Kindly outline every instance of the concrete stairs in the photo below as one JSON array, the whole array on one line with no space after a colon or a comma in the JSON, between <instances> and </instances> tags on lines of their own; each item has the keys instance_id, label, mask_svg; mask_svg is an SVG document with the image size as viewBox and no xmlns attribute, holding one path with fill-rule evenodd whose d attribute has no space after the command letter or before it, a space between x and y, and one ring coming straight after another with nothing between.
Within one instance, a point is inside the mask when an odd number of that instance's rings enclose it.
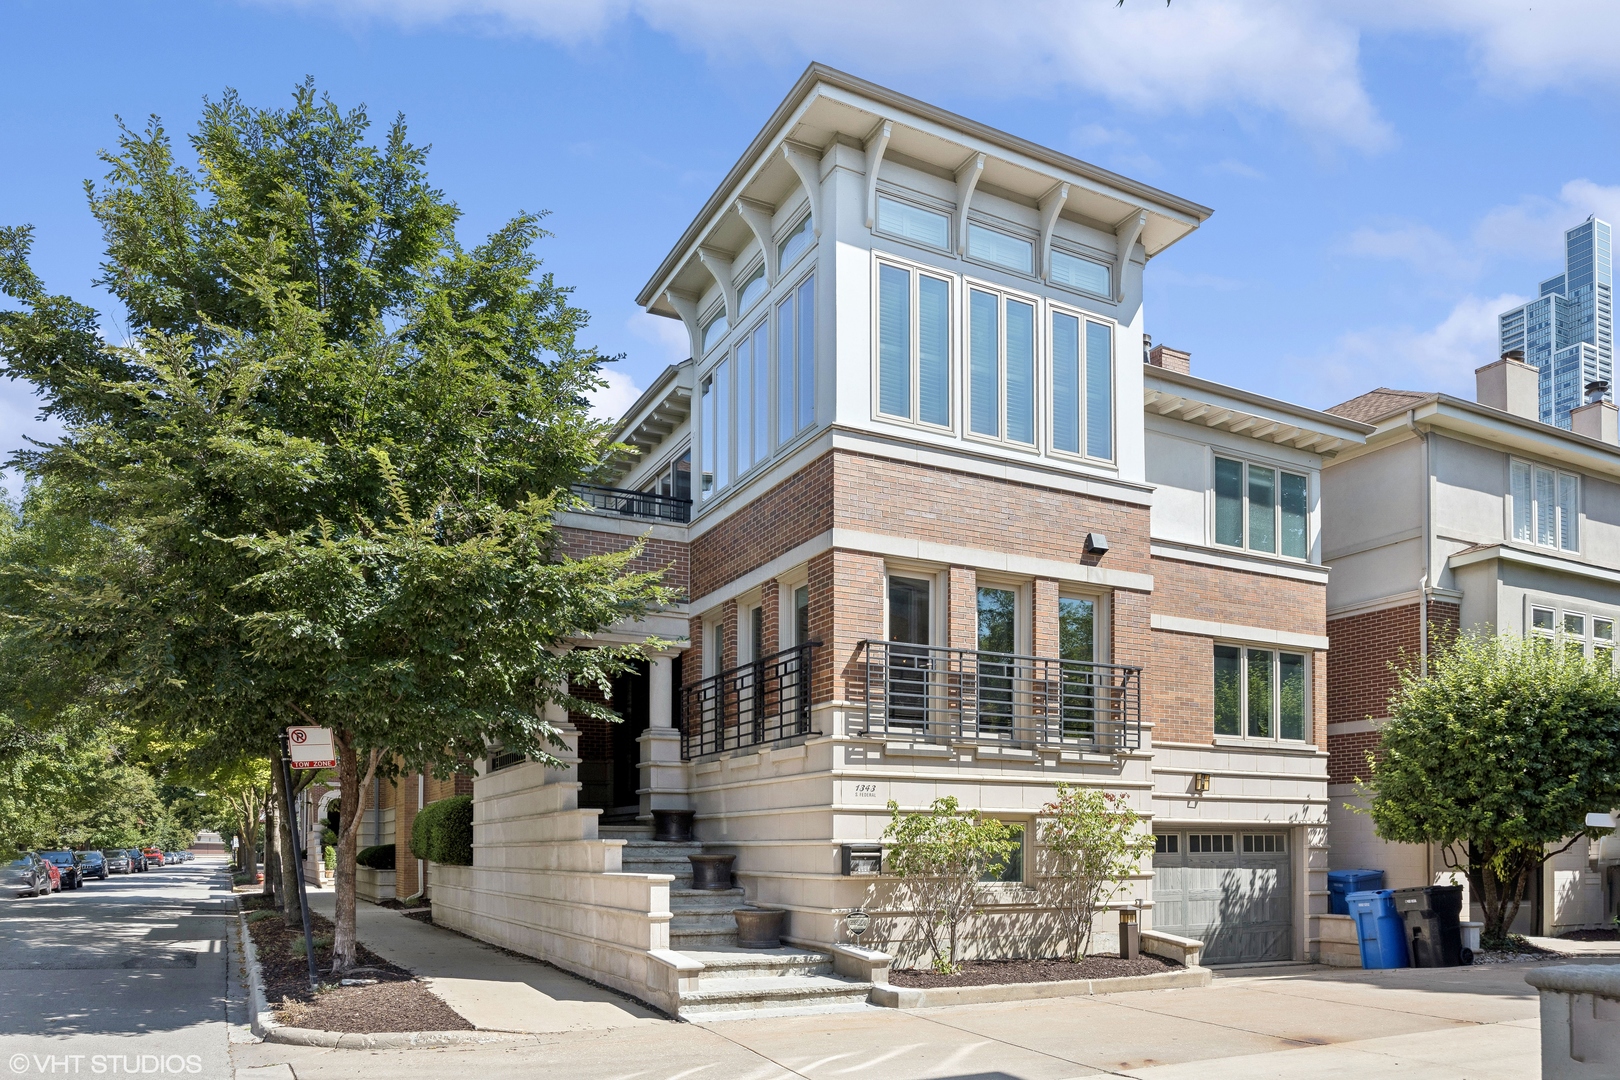
<instances>
[{"instance_id":1,"label":"concrete stairs","mask_svg":"<svg viewBox=\"0 0 1620 1080\"><path fill-rule=\"evenodd\" d=\"M653 841L651 826L602 826L598 834L604 839L623 839L622 868L626 872L672 874L675 878L670 890L670 948L704 964L695 990L682 990L679 1012L682 1019L709 1020L806 1014L866 1008L871 983L834 975L832 957L826 953L784 946L773 949L743 949L737 946L737 926L732 910L747 903L744 889L702 890L692 889L692 870L687 856L705 852L702 842L676 843Z\"/></svg>"}]
</instances>

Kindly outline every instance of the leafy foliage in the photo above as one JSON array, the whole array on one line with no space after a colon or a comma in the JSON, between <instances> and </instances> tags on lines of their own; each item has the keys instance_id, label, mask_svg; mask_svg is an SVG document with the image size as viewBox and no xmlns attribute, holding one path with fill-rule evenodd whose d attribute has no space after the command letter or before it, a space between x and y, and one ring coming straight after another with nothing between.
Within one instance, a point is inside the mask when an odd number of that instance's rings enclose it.
<instances>
[{"instance_id":1,"label":"leafy foliage","mask_svg":"<svg viewBox=\"0 0 1620 1080\"><path fill-rule=\"evenodd\" d=\"M356 856L356 862L358 866L379 870L391 871L396 869L396 848L393 843L371 846L360 849Z\"/></svg>"},{"instance_id":2,"label":"leafy foliage","mask_svg":"<svg viewBox=\"0 0 1620 1080\"><path fill-rule=\"evenodd\" d=\"M427 804L417 814L412 825L411 850L418 859L450 865L473 865L472 799L469 795L453 796Z\"/></svg>"},{"instance_id":3,"label":"leafy foliage","mask_svg":"<svg viewBox=\"0 0 1620 1080\"><path fill-rule=\"evenodd\" d=\"M1401 671L1377 755L1369 755L1371 812L1379 837L1390 841L1441 845L1452 859L1457 845L1475 897L1485 906L1485 938L1500 942L1517 913L1526 885L1557 843L1566 848L1585 833L1585 814L1620 805L1620 682L1606 653L1588 659L1577 649L1551 640L1468 634L1429 653L1428 674Z\"/></svg>"},{"instance_id":4,"label":"leafy foliage","mask_svg":"<svg viewBox=\"0 0 1620 1080\"><path fill-rule=\"evenodd\" d=\"M984 816L977 810L962 810L954 797L937 798L926 813L902 813L896 801L889 802L891 821L883 833L890 872L899 878L898 906L909 914L935 969L945 974L958 970L959 933L963 923L980 912L981 883L1006 865L1016 846L1015 827Z\"/></svg>"},{"instance_id":5,"label":"leafy foliage","mask_svg":"<svg viewBox=\"0 0 1620 1080\"><path fill-rule=\"evenodd\" d=\"M1056 798L1041 807L1037 831L1047 866L1035 883L1044 904L1058 913L1071 949L1071 960L1081 960L1090 944L1095 911L1107 904L1129 876L1138 872L1143 858L1153 851L1153 836L1141 828L1143 819L1132 810L1125 798L1114 793L1059 784Z\"/></svg>"}]
</instances>

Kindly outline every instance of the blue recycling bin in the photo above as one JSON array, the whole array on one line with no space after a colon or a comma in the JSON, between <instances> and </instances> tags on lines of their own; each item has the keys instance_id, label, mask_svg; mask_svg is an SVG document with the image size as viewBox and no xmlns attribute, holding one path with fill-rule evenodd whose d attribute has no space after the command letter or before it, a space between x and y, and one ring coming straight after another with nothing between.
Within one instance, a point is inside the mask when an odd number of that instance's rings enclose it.
<instances>
[{"instance_id":1,"label":"blue recycling bin","mask_svg":"<svg viewBox=\"0 0 1620 1080\"><path fill-rule=\"evenodd\" d=\"M1363 968L1372 969L1405 968L1409 964L1404 921L1395 904L1393 891L1380 889L1350 893L1347 897L1348 913L1354 918L1357 929Z\"/></svg>"},{"instance_id":2,"label":"blue recycling bin","mask_svg":"<svg viewBox=\"0 0 1620 1080\"><path fill-rule=\"evenodd\" d=\"M1342 915L1350 914L1347 898L1351 892L1380 890L1383 886L1384 872L1380 870L1354 869L1330 870L1327 875L1330 900L1330 913Z\"/></svg>"}]
</instances>

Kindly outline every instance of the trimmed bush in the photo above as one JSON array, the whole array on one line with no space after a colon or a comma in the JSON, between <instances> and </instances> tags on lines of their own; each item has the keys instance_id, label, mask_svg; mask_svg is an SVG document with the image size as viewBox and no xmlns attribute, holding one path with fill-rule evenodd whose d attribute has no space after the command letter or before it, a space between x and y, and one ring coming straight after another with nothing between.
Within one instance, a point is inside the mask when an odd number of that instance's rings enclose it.
<instances>
[{"instance_id":1,"label":"trimmed bush","mask_svg":"<svg viewBox=\"0 0 1620 1080\"><path fill-rule=\"evenodd\" d=\"M463 795L450 797L427 805L418 812L412 826L411 851L417 858L448 865L472 865L472 801L470 796Z\"/></svg>"},{"instance_id":2,"label":"trimmed bush","mask_svg":"<svg viewBox=\"0 0 1620 1080\"><path fill-rule=\"evenodd\" d=\"M372 846L361 849L357 854L356 859L357 865L373 869L391 871L396 869L396 853L395 844L389 844Z\"/></svg>"},{"instance_id":3,"label":"trimmed bush","mask_svg":"<svg viewBox=\"0 0 1620 1080\"><path fill-rule=\"evenodd\" d=\"M337 853L335 847L328 846L323 849L323 860L325 868L328 873L335 873L337 861Z\"/></svg>"}]
</instances>

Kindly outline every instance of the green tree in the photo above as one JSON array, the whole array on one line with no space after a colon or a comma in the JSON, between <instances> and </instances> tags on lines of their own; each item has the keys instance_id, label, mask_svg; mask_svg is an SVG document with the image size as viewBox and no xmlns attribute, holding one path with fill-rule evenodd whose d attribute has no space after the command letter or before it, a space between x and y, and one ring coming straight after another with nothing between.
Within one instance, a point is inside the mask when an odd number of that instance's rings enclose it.
<instances>
[{"instance_id":1,"label":"green tree","mask_svg":"<svg viewBox=\"0 0 1620 1080\"><path fill-rule=\"evenodd\" d=\"M587 316L538 264L539 219L521 214L471 250L456 240L457 208L426 180L425 157L397 119L375 146L364 109L343 112L305 83L286 110L250 109L232 93L207 105L192 142L196 172L180 164L160 123L124 133L102 184L87 186L107 251L99 283L118 300L130 340L109 344L93 308L48 291L29 266L30 230L0 229L0 287L14 307L0 312L0 372L29 381L68 434L14 459L49 499L55 523L24 511L24 525L62 533L62 557L0 564L9 670L0 672L0 706L34 716L68 699L93 703L133 731L185 753L193 770L270 756L281 728L298 722L332 727L339 747L341 800L350 807L379 767L447 772L465 766L494 741L546 761L561 738L543 719L546 700L611 720L611 711L567 695L568 685L607 685L637 649L571 650L570 644L668 598L655 576L627 572L636 550L572 561L559 555L552 516L571 501L569 486L618 449L586 406L602 359L576 342ZM354 963L354 861L358 815L349 815L338 842L335 972Z\"/></svg>"},{"instance_id":2,"label":"green tree","mask_svg":"<svg viewBox=\"0 0 1620 1080\"><path fill-rule=\"evenodd\" d=\"M1545 860L1587 835L1585 814L1620 806L1620 681L1607 654L1591 658L1547 640L1469 633L1430 652L1426 673L1401 671L1377 753L1368 755L1370 810L1378 835L1387 841L1441 845L1450 866L1464 871L1485 914L1484 939L1500 943L1517 913L1526 887Z\"/></svg>"},{"instance_id":3,"label":"green tree","mask_svg":"<svg viewBox=\"0 0 1620 1080\"><path fill-rule=\"evenodd\" d=\"M926 813L902 813L896 801L888 804L892 819L883 834L889 871L898 878L897 905L912 918L912 924L935 970L945 974L958 970L958 950L961 925L981 911L982 883L1006 865L1016 848L1016 827L982 815L978 810L962 810L954 797L937 798Z\"/></svg>"},{"instance_id":4,"label":"green tree","mask_svg":"<svg viewBox=\"0 0 1620 1080\"><path fill-rule=\"evenodd\" d=\"M1126 799L1116 794L1059 783L1056 798L1044 805L1039 814L1037 830L1045 865L1035 884L1045 905L1056 911L1074 961L1081 961L1091 940L1095 912L1107 904L1130 876L1140 872L1141 860L1153 850L1154 836L1140 828L1143 819L1131 809Z\"/></svg>"}]
</instances>

